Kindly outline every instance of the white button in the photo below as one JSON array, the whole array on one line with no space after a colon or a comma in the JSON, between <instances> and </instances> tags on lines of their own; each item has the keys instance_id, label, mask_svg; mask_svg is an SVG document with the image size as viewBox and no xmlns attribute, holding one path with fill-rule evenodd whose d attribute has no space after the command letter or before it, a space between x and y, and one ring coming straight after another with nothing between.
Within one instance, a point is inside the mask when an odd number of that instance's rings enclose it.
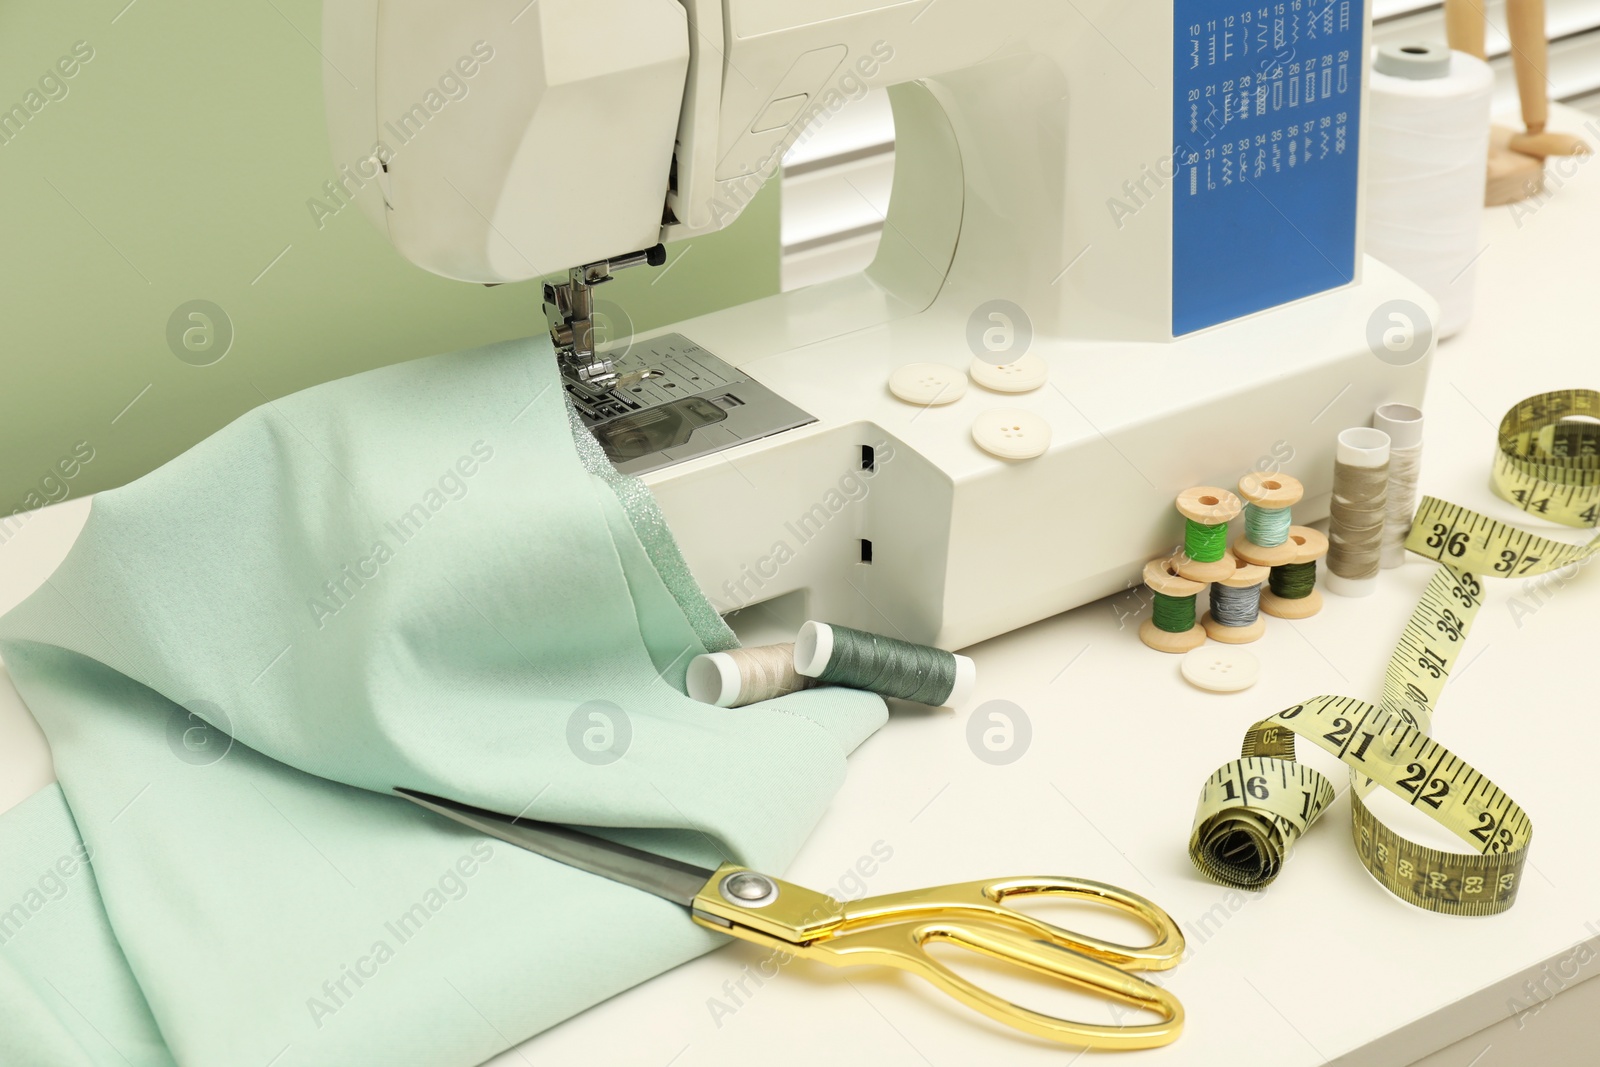
<instances>
[{"instance_id":1,"label":"white button","mask_svg":"<svg viewBox=\"0 0 1600 1067\"><path fill-rule=\"evenodd\" d=\"M1214 642L1210 642L1185 654L1181 662L1181 672L1188 681L1200 688L1216 692L1234 692L1246 689L1255 684L1260 674L1260 662L1254 655L1243 649Z\"/></svg>"},{"instance_id":2,"label":"white button","mask_svg":"<svg viewBox=\"0 0 1600 1067\"><path fill-rule=\"evenodd\" d=\"M898 398L908 403L923 406L947 404L959 399L967 390L967 377L962 371L944 364L932 363L914 363L898 367L889 378L889 390Z\"/></svg>"},{"instance_id":3,"label":"white button","mask_svg":"<svg viewBox=\"0 0 1600 1067\"><path fill-rule=\"evenodd\" d=\"M1051 438L1051 429L1044 419L1028 411L1017 409L992 409L982 413L973 425L972 434L975 443L986 452L1004 459L1029 459L1041 455L1048 449Z\"/></svg>"},{"instance_id":4,"label":"white button","mask_svg":"<svg viewBox=\"0 0 1600 1067\"><path fill-rule=\"evenodd\" d=\"M974 359L969 370L972 380L982 387L999 392L1018 393L1031 391L1043 385L1048 377L1048 364L1040 357L1030 353L1011 363L997 365L980 357Z\"/></svg>"}]
</instances>

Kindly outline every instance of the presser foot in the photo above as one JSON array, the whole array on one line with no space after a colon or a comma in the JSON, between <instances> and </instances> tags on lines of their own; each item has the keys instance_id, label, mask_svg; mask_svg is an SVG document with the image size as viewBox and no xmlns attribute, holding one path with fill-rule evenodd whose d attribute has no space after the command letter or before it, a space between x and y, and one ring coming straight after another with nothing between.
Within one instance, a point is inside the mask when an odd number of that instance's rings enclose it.
<instances>
[{"instance_id":1,"label":"presser foot","mask_svg":"<svg viewBox=\"0 0 1600 1067\"><path fill-rule=\"evenodd\" d=\"M611 367L612 377L604 388L570 373L563 362L564 386L578 412L617 469L635 476L814 422L814 417L680 334L670 333L616 347L599 354Z\"/></svg>"}]
</instances>

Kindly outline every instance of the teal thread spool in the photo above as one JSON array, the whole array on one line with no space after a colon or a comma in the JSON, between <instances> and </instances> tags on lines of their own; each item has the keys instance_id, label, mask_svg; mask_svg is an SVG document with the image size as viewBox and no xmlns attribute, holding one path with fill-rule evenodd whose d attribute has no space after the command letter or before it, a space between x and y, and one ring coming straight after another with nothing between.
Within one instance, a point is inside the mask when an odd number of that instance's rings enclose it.
<instances>
[{"instance_id":1,"label":"teal thread spool","mask_svg":"<svg viewBox=\"0 0 1600 1067\"><path fill-rule=\"evenodd\" d=\"M1287 538L1288 529L1292 523L1289 508L1269 509L1252 504L1247 506L1245 524L1246 536L1254 543L1264 548L1282 545Z\"/></svg>"},{"instance_id":2,"label":"teal thread spool","mask_svg":"<svg viewBox=\"0 0 1600 1067\"><path fill-rule=\"evenodd\" d=\"M1295 547L1296 553L1291 559L1272 568L1268 581L1268 587L1261 595L1261 611L1281 618L1296 619L1308 617L1320 611L1323 603L1322 592L1315 587L1317 576L1317 561L1327 554L1329 545L1327 536L1309 527L1293 526L1289 531L1287 543Z\"/></svg>"},{"instance_id":3,"label":"teal thread spool","mask_svg":"<svg viewBox=\"0 0 1600 1067\"><path fill-rule=\"evenodd\" d=\"M1188 489L1178 495L1175 505L1185 521L1184 550L1174 560L1176 572L1189 580L1202 583L1222 580L1233 575L1235 566L1227 551L1228 524L1241 512L1242 503L1235 494L1216 487L1201 486Z\"/></svg>"},{"instance_id":4,"label":"teal thread spool","mask_svg":"<svg viewBox=\"0 0 1600 1067\"><path fill-rule=\"evenodd\" d=\"M1234 552L1249 563L1271 567L1293 562L1299 548L1289 538L1292 520L1289 509L1303 498L1303 487L1297 479L1281 473L1254 472L1239 480L1239 495L1245 499L1244 512L1245 537L1235 545Z\"/></svg>"},{"instance_id":5,"label":"teal thread spool","mask_svg":"<svg viewBox=\"0 0 1600 1067\"><path fill-rule=\"evenodd\" d=\"M860 689L931 706L963 704L976 684L976 666L970 658L928 646L898 640L881 635L808 620L802 627L795 641L794 668L800 675L816 679L821 683Z\"/></svg>"},{"instance_id":6,"label":"teal thread spool","mask_svg":"<svg viewBox=\"0 0 1600 1067\"><path fill-rule=\"evenodd\" d=\"M1148 646L1159 651L1174 653L1188 652L1206 641L1206 632L1195 620L1196 597L1205 588L1205 584L1179 575L1175 559L1157 559L1147 564L1143 575L1145 584L1152 593L1152 614L1140 624L1139 637Z\"/></svg>"}]
</instances>

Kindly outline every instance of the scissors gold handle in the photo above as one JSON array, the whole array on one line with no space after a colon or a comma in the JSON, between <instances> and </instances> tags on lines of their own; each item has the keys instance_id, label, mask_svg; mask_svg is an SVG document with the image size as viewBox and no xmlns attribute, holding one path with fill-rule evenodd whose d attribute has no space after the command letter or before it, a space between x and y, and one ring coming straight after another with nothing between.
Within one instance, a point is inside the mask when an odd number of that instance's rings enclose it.
<instances>
[{"instance_id":1,"label":"scissors gold handle","mask_svg":"<svg viewBox=\"0 0 1600 1067\"><path fill-rule=\"evenodd\" d=\"M1171 917L1146 898L1103 883L1060 877L1025 877L960 883L842 903L825 895L738 866L723 865L693 900L694 921L723 933L834 966L881 965L912 972L959 1001L1001 1023L1042 1038L1105 1049L1132 1050L1166 1045L1180 1035L1184 1017L1179 1001L1163 989L1128 972L1171 968L1181 959L1185 940ZM950 944L1082 991L1160 1015L1159 1022L1121 1026L1083 1022L1047 1015L1013 1003L957 974L928 952L930 944ZM1156 932L1156 942L1143 948L1117 944L1062 929L1007 905L1008 898L1047 897L1098 903L1139 918Z\"/></svg>"},{"instance_id":2,"label":"scissors gold handle","mask_svg":"<svg viewBox=\"0 0 1600 1067\"><path fill-rule=\"evenodd\" d=\"M1184 951L1184 937L1167 913L1142 896L1103 883L1062 877L1027 877L958 883L847 903L730 863L713 871L566 827L503 814L404 788L395 791L416 804L456 822L570 866L616 881L687 907L695 923L741 939L834 966L879 965L910 971L982 1014L1025 1033L1061 1042L1106 1049L1143 1049L1167 1044L1180 1035L1184 1016L1180 1003L1163 989L1128 972L1174 967ZM932 943L947 943L1093 995L1158 1014L1159 1022L1123 1026L1088 1023L1055 1017L1014 1004L960 976L929 953ZM1156 942L1144 947L1122 945L1066 930L1008 906L1009 899L1052 897L1097 903L1138 918L1156 932Z\"/></svg>"}]
</instances>

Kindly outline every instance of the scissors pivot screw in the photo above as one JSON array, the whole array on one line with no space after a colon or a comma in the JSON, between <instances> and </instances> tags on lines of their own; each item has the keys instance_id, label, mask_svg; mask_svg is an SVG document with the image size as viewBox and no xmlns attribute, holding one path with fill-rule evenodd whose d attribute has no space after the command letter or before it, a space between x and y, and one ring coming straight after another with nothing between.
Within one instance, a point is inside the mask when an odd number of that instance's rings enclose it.
<instances>
[{"instance_id":1,"label":"scissors pivot screw","mask_svg":"<svg viewBox=\"0 0 1600 1067\"><path fill-rule=\"evenodd\" d=\"M722 896L731 903L752 907L760 907L772 903L778 897L778 887L773 880L762 874L750 871L739 871L724 878L718 887Z\"/></svg>"}]
</instances>

